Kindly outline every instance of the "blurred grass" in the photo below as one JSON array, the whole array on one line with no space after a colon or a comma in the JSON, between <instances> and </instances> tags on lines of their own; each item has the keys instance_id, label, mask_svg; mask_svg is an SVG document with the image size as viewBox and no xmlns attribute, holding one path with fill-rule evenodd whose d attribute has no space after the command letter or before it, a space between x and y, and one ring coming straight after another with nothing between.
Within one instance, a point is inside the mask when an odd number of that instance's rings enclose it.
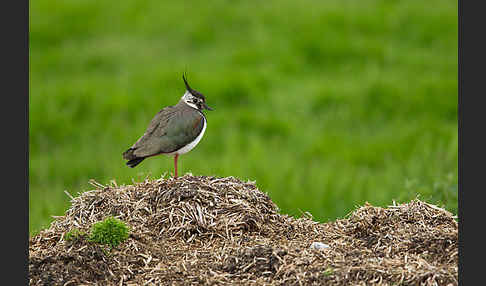
<instances>
[{"instance_id":1,"label":"blurred grass","mask_svg":"<svg viewBox=\"0 0 486 286\"><path fill-rule=\"evenodd\" d=\"M447 0L370 1L346 0L337 2L304 0L300 1L145 1L37 0L30 2L30 79L29 120L30 160L29 171L30 199L29 228L31 233L48 226L52 215L62 215L70 204L64 189L74 194L94 188L87 183L92 178L102 183L115 179L118 184L130 184L146 177L157 178L166 172L172 172L172 159L163 156L146 160L134 170L125 166L121 154L141 136L150 120L163 106L176 104L183 92L182 72L188 70L190 85L206 95L208 104L216 110L207 113L208 127L204 138L196 148L180 160L181 173L191 172L195 175L233 176L256 181L260 189L268 193L284 213L299 216L301 211L310 211L319 221L328 221L345 215L366 201L386 207L393 200L406 201L416 197L437 204L457 213L457 167L458 153L457 110L457 1Z\"/></svg>"}]
</instances>

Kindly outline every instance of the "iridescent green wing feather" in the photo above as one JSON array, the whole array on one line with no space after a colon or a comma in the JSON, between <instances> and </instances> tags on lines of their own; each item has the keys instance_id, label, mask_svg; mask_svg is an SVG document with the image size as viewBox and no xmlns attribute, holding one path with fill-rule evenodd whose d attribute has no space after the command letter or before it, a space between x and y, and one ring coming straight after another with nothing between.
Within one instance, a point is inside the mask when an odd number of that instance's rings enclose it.
<instances>
[{"instance_id":1,"label":"iridescent green wing feather","mask_svg":"<svg viewBox=\"0 0 486 286\"><path fill-rule=\"evenodd\" d=\"M193 141L199 134L203 128L204 118L202 114L198 111L189 107L175 108L171 106L160 111L153 119L149 125L145 133L132 147L134 155L138 157L146 157L156 155L162 153L171 153L183 147Z\"/></svg>"}]
</instances>

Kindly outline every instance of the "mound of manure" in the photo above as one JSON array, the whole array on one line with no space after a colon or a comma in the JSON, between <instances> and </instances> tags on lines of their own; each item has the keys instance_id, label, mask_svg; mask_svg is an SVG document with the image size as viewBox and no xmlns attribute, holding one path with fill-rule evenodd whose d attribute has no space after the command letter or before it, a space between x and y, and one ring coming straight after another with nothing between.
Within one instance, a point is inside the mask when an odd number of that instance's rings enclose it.
<instances>
[{"instance_id":1,"label":"mound of manure","mask_svg":"<svg viewBox=\"0 0 486 286\"><path fill-rule=\"evenodd\" d=\"M280 214L278 208L267 195L259 190L253 182L245 182L233 177L219 178L187 174L183 177L145 181L125 186L94 184L98 189L85 192L71 200L72 204L64 216L56 217L49 228L30 238L29 245L29 279L31 285L304 285L458 285L458 225L453 214L435 206L416 199L408 203L381 208L366 204L342 219L327 223L315 222L308 213L299 219ZM110 216L123 220L130 228L130 237L116 247L111 248L90 241L87 234L66 240L65 234L71 231L88 234L92 225ZM310 247L318 243L322 248Z\"/></svg>"}]
</instances>

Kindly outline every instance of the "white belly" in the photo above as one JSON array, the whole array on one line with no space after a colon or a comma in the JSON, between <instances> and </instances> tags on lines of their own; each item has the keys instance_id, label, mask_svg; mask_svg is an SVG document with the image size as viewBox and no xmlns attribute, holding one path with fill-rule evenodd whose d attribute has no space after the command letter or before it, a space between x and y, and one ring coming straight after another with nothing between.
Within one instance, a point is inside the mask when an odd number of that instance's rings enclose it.
<instances>
[{"instance_id":1,"label":"white belly","mask_svg":"<svg viewBox=\"0 0 486 286\"><path fill-rule=\"evenodd\" d=\"M166 155L171 155L180 154L178 155L184 154L190 151L191 150L199 143L203 136L207 125L206 120L203 116L204 123L203 121L203 128L200 133L196 138L195 140L191 142L187 145L176 151L171 153L167 153Z\"/></svg>"}]
</instances>

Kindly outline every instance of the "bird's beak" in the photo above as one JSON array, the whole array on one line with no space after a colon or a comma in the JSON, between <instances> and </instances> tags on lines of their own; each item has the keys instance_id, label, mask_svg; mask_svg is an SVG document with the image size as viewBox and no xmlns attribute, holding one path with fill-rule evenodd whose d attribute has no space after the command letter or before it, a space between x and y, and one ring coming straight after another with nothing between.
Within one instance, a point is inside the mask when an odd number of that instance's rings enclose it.
<instances>
[{"instance_id":1,"label":"bird's beak","mask_svg":"<svg viewBox=\"0 0 486 286\"><path fill-rule=\"evenodd\" d=\"M208 110L212 111L213 109L209 107L206 103L203 103L203 108Z\"/></svg>"}]
</instances>

